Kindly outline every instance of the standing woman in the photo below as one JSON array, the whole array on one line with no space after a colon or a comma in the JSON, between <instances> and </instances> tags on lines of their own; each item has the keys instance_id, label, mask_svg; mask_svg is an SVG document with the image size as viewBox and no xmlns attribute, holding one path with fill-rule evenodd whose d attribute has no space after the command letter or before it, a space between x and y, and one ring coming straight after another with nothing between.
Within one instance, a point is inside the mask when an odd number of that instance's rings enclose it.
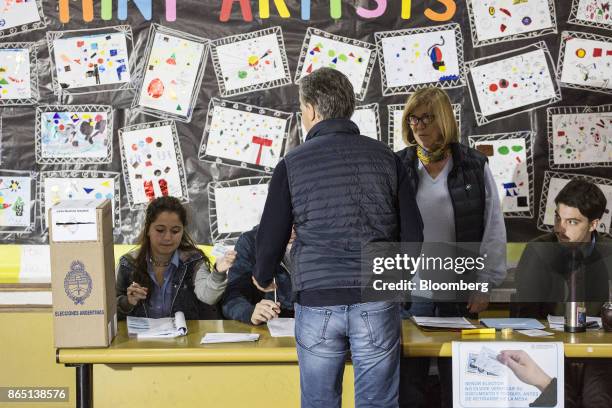
<instances>
[{"instance_id":1,"label":"standing woman","mask_svg":"<svg viewBox=\"0 0 612 408\"><path fill-rule=\"evenodd\" d=\"M178 198L166 196L157 198L150 202L146 210L144 227L140 234L138 247L120 258L117 275L117 298L119 317L123 319L126 315L154 318L171 317L178 311L182 311L188 321L215 317L214 310L202 303L212 306L221 298L227 284L227 272L235 257L235 251L228 251L225 256L212 267L209 259L195 244L187 231L187 211Z\"/></svg>"},{"instance_id":2,"label":"standing woman","mask_svg":"<svg viewBox=\"0 0 612 408\"><path fill-rule=\"evenodd\" d=\"M419 90L409 97L403 112L402 125L403 140L409 146L397 153L405 166L408 176L417 195L417 203L424 222L424 248L428 243L463 242L480 243L480 255L487 254L485 269L476 274L477 282L488 282L489 286L498 285L504 280L506 272L506 232L495 180L488 165L487 157L476 150L461 144L458 127L448 95L441 89L432 87ZM410 315L456 317L482 312L488 305L488 295L481 292L470 293L468 303L446 302L434 302L431 292L416 293L419 299L414 299L408 311ZM429 358L403 361L400 400L401 407L424 406L424 391L429 369ZM450 359L438 359L440 373L442 406L452 406L452 389ZM421 278L418 272L415 280ZM432 256L439 256L433 251Z\"/></svg>"}]
</instances>

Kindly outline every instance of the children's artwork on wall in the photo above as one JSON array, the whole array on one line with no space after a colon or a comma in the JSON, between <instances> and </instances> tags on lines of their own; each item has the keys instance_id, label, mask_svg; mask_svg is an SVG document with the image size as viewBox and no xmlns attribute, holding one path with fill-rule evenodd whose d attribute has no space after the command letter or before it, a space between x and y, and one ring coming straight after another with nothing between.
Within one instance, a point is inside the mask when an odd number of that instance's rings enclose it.
<instances>
[{"instance_id":1,"label":"children's artwork on wall","mask_svg":"<svg viewBox=\"0 0 612 408\"><path fill-rule=\"evenodd\" d=\"M612 28L612 3L608 0L572 0L572 4L570 14L568 21L569 23L611 30Z\"/></svg>"},{"instance_id":2,"label":"children's artwork on wall","mask_svg":"<svg viewBox=\"0 0 612 408\"><path fill-rule=\"evenodd\" d=\"M153 23L149 32L149 39L141 77L143 78L133 103L132 107L140 111L165 119L173 119L190 123L204 72L209 40L158 25Z\"/></svg>"},{"instance_id":3,"label":"children's artwork on wall","mask_svg":"<svg viewBox=\"0 0 612 408\"><path fill-rule=\"evenodd\" d=\"M226 181L212 182L208 184L209 211L211 234L213 242L238 238L241 233L249 230L259 223L263 212L268 191L268 183L271 177L249 177Z\"/></svg>"},{"instance_id":4,"label":"children's artwork on wall","mask_svg":"<svg viewBox=\"0 0 612 408\"><path fill-rule=\"evenodd\" d=\"M369 104L360 106L356 106L351 119L358 127L361 135L377 140L381 141L381 131L379 109L378 103ZM302 124L301 112L296 112L296 118L298 125L300 139L303 144L305 140L307 133Z\"/></svg>"},{"instance_id":5,"label":"children's artwork on wall","mask_svg":"<svg viewBox=\"0 0 612 408\"><path fill-rule=\"evenodd\" d=\"M609 95L612 88L612 38L586 33L564 31L561 36L561 43L557 68L558 78L561 86L566 87L601 92Z\"/></svg>"},{"instance_id":6,"label":"children's artwork on wall","mask_svg":"<svg viewBox=\"0 0 612 408\"><path fill-rule=\"evenodd\" d=\"M92 164L112 163L113 113L111 106L97 105L47 105L36 107L36 132L35 136L36 162L42 164L75 163Z\"/></svg>"},{"instance_id":7,"label":"children's artwork on wall","mask_svg":"<svg viewBox=\"0 0 612 408\"><path fill-rule=\"evenodd\" d=\"M506 218L514 218L519 217L532 218L534 197L533 184L533 161L532 142L536 132L528 131L519 131L521 132L504 133L469 137L470 146L484 154L488 159L488 164L496 183L503 213Z\"/></svg>"},{"instance_id":8,"label":"children's artwork on wall","mask_svg":"<svg viewBox=\"0 0 612 408\"><path fill-rule=\"evenodd\" d=\"M13 105L29 105L36 104L39 96L38 87L38 81L37 60L36 56L37 50L35 43L0 43L0 106Z\"/></svg>"},{"instance_id":9,"label":"children's artwork on wall","mask_svg":"<svg viewBox=\"0 0 612 408\"><path fill-rule=\"evenodd\" d=\"M45 171L41 172L40 195L42 203L41 214L41 222L44 221L43 229L48 227L48 210L60 201L71 200L99 200L108 199L112 203L113 224L117 233L121 225L120 209L120 173L116 172L108 172L84 170L67 170L65 171Z\"/></svg>"},{"instance_id":10,"label":"children's artwork on wall","mask_svg":"<svg viewBox=\"0 0 612 408\"><path fill-rule=\"evenodd\" d=\"M283 157L292 115L285 112L234 102L212 98L209 105L207 120L200 148L200 160L251 169L258 171L271 172L279 161Z\"/></svg>"},{"instance_id":11,"label":"children's artwork on wall","mask_svg":"<svg viewBox=\"0 0 612 408\"><path fill-rule=\"evenodd\" d=\"M43 11L42 4L42 0L0 0L0 39L12 36L17 34L45 28L47 24Z\"/></svg>"},{"instance_id":12,"label":"children's artwork on wall","mask_svg":"<svg viewBox=\"0 0 612 408\"><path fill-rule=\"evenodd\" d=\"M222 97L238 95L254 91L274 88L289 84L291 80L282 31L280 27L272 27L262 30L221 38L211 42L211 53L220 93Z\"/></svg>"},{"instance_id":13,"label":"children's artwork on wall","mask_svg":"<svg viewBox=\"0 0 612 408\"><path fill-rule=\"evenodd\" d=\"M455 23L440 26L381 32L375 33L381 70L382 84L382 92L384 96L409 93L424 87L433 86L444 88L457 88L465 85L465 78L463 42L460 26Z\"/></svg>"},{"instance_id":14,"label":"children's artwork on wall","mask_svg":"<svg viewBox=\"0 0 612 408\"><path fill-rule=\"evenodd\" d=\"M369 137L376 140L381 140L379 106L377 103L373 103L356 107L351 119L359 128L361 135Z\"/></svg>"},{"instance_id":15,"label":"children's artwork on wall","mask_svg":"<svg viewBox=\"0 0 612 408\"><path fill-rule=\"evenodd\" d=\"M489 0L485 1L479 0L467 0L468 11L473 45L477 47L508 41L537 37L548 34L557 33L554 0L535 0L523 1Z\"/></svg>"},{"instance_id":16,"label":"children's artwork on wall","mask_svg":"<svg viewBox=\"0 0 612 408\"><path fill-rule=\"evenodd\" d=\"M36 173L28 171L4 170L0 170L0 234L19 233L30 233L34 230L36 199Z\"/></svg>"},{"instance_id":17,"label":"children's artwork on wall","mask_svg":"<svg viewBox=\"0 0 612 408\"><path fill-rule=\"evenodd\" d=\"M2 162L3 149L2 140L3 133L2 135L3 128L2 130L2 116L0 111L0 166Z\"/></svg>"},{"instance_id":18,"label":"children's artwork on wall","mask_svg":"<svg viewBox=\"0 0 612 408\"><path fill-rule=\"evenodd\" d=\"M596 167L612 167L612 105L602 105L600 106L573 106L548 108L548 128L549 160L550 168L557 169L574 169Z\"/></svg>"},{"instance_id":19,"label":"children's artwork on wall","mask_svg":"<svg viewBox=\"0 0 612 408\"><path fill-rule=\"evenodd\" d=\"M538 229L545 231L553 231L556 206L554 200L564 186L573 179L579 179L588 181L595 184L601 189L607 200L607 205L603 215L597 228L598 232L605 234L611 235L610 229L612 214L612 180L604 178L594 177L577 174L561 173L559 172L545 171L542 194L540 200L540 211L538 221Z\"/></svg>"},{"instance_id":20,"label":"children's artwork on wall","mask_svg":"<svg viewBox=\"0 0 612 408\"><path fill-rule=\"evenodd\" d=\"M544 42L539 42L525 47L467 62L468 75L470 96L478 125L483 125L489 122L512 116L560 101L562 96L555 80L555 70L549 50Z\"/></svg>"},{"instance_id":21,"label":"children's artwork on wall","mask_svg":"<svg viewBox=\"0 0 612 408\"><path fill-rule=\"evenodd\" d=\"M407 147L403 139L402 132L402 117L405 104L392 104L387 106L388 110L388 144L394 152L398 152ZM452 104L453 112L457 121L457 125L461 130L461 104Z\"/></svg>"},{"instance_id":22,"label":"children's artwork on wall","mask_svg":"<svg viewBox=\"0 0 612 408\"><path fill-rule=\"evenodd\" d=\"M326 67L337 69L348 77L355 92L356 99L363 100L366 94L376 57L376 47L374 44L336 35L309 26L305 37L296 72L295 82L319 68Z\"/></svg>"},{"instance_id":23,"label":"children's artwork on wall","mask_svg":"<svg viewBox=\"0 0 612 408\"><path fill-rule=\"evenodd\" d=\"M119 129L119 139L124 179L129 203L131 209L143 208L154 198L164 196L174 196L185 202L189 201L184 164L175 124L172 120L140 124Z\"/></svg>"},{"instance_id":24,"label":"children's artwork on wall","mask_svg":"<svg viewBox=\"0 0 612 408\"><path fill-rule=\"evenodd\" d=\"M47 32L47 40L53 68L52 68L54 92L59 96L65 93L75 95L108 91L114 91L132 89L132 81L130 63L132 32L129 25L75 31L55 31Z\"/></svg>"}]
</instances>

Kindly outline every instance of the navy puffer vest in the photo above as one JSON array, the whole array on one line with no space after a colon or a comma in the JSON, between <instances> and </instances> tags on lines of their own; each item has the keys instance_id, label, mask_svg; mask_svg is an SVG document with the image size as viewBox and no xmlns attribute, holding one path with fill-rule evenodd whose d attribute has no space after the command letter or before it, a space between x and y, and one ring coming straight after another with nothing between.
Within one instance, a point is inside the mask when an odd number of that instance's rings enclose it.
<instances>
[{"instance_id":1,"label":"navy puffer vest","mask_svg":"<svg viewBox=\"0 0 612 408\"><path fill-rule=\"evenodd\" d=\"M484 166L488 161L484 155L476 150L458 143L450 144L453 161L453 167L448 175L448 187L454 210L456 242L480 242L483 236L484 228L485 194ZM415 146L411 146L397 153L405 166L414 191L418 191L419 182L417 169L418 161Z\"/></svg>"},{"instance_id":2,"label":"navy puffer vest","mask_svg":"<svg viewBox=\"0 0 612 408\"><path fill-rule=\"evenodd\" d=\"M397 204L397 165L392 151L381 142L359 135L359 129L352 121L344 119L333 119L320 122L311 129L304 143L287 154L284 159L286 164L297 238L292 247L293 285L295 291L318 289L355 288L361 287L361 248L364 243L371 242L399 241L399 224Z\"/></svg>"}]
</instances>

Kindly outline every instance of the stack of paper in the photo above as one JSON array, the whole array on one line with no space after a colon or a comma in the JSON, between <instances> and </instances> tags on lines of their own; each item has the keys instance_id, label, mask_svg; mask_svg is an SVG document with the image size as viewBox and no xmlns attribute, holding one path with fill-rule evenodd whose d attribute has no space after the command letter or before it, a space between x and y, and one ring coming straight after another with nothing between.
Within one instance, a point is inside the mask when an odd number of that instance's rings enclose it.
<instances>
[{"instance_id":1,"label":"stack of paper","mask_svg":"<svg viewBox=\"0 0 612 408\"><path fill-rule=\"evenodd\" d=\"M550 329L559 331L563 331L564 329L565 320L564 316L558 316L548 315L547 318ZM588 316L586 317L587 329L590 330L597 330L603 327L601 317Z\"/></svg>"},{"instance_id":2,"label":"stack of paper","mask_svg":"<svg viewBox=\"0 0 612 408\"><path fill-rule=\"evenodd\" d=\"M469 322L466 318L462 317L423 317L413 316L412 318L416 324L420 327L436 328L445 329L472 329L477 327Z\"/></svg>"},{"instance_id":3,"label":"stack of paper","mask_svg":"<svg viewBox=\"0 0 612 408\"><path fill-rule=\"evenodd\" d=\"M161 318L157 319L137 317L128 316L127 319L128 335L137 337L138 338L172 338L185 335L187 332L187 328L184 313L180 311L176 313L174 318Z\"/></svg>"},{"instance_id":4,"label":"stack of paper","mask_svg":"<svg viewBox=\"0 0 612 408\"><path fill-rule=\"evenodd\" d=\"M200 344L228 343L241 342L251 342L259 340L260 335L255 333L206 333L202 339Z\"/></svg>"}]
</instances>

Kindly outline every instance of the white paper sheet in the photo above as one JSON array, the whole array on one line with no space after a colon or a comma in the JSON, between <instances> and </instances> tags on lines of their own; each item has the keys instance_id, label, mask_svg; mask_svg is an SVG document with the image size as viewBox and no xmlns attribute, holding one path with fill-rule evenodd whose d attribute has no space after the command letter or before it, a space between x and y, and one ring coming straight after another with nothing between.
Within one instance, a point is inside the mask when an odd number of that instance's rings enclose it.
<instances>
[{"instance_id":1,"label":"white paper sheet","mask_svg":"<svg viewBox=\"0 0 612 408\"><path fill-rule=\"evenodd\" d=\"M477 327L469 322L466 318L462 317L422 317L414 316L413 318L417 325L421 326L443 328L468 329L472 329Z\"/></svg>"},{"instance_id":2,"label":"white paper sheet","mask_svg":"<svg viewBox=\"0 0 612 408\"><path fill-rule=\"evenodd\" d=\"M240 342L253 342L258 340L260 336L259 334L249 333L206 333L202 339L201 344L231 343Z\"/></svg>"},{"instance_id":3,"label":"white paper sheet","mask_svg":"<svg viewBox=\"0 0 612 408\"><path fill-rule=\"evenodd\" d=\"M268 328L272 337L294 337L295 327L295 318L276 318L267 322Z\"/></svg>"}]
</instances>

